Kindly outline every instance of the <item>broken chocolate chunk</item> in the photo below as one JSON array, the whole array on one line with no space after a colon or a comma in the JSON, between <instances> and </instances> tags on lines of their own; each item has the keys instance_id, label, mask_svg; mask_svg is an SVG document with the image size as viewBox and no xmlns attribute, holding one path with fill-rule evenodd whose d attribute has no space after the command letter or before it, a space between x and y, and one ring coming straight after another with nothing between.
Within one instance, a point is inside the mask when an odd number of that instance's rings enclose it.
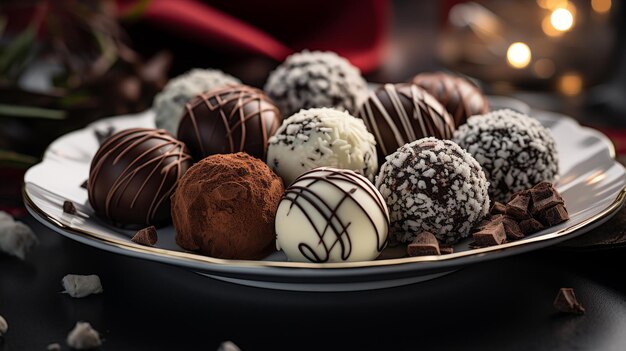
<instances>
[{"instance_id":1,"label":"broken chocolate chunk","mask_svg":"<svg viewBox=\"0 0 626 351\"><path fill-rule=\"evenodd\" d=\"M528 209L530 202L530 196L526 193L521 193L511 199L506 205L506 209L505 213L509 216L513 217L517 220L522 220L527 219L531 217L530 212L529 214Z\"/></svg>"},{"instance_id":2,"label":"broken chocolate chunk","mask_svg":"<svg viewBox=\"0 0 626 351\"><path fill-rule=\"evenodd\" d=\"M585 308L577 301L573 288L561 288L558 293L553 303L554 307L559 311L564 313L583 314L585 313Z\"/></svg>"},{"instance_id":3,"label":"broken chocolate chunk","mask_svg":"<svg viewBox=\"0 0 626 351\"><path fill-rule=\"evenodd\" d=\"M158 238L156 228L153 226L149 226L138 231L131 239L134 242L142 245L149 246L154 246L157 242Z\"/></svg>"},{"instance_id":4,"label":"broken chocolate chunk","mask_svg":"<svg viewBox=\"0 0 626 351\"><path fill-rule=\"evenodd\" d=\"M447 254L452 254L454 252L454 248L451 246L440 246L440 252L442 255Z\"/></svg>"},{"instance_id":5,"label":"broken chocolate chunk","mask_svg":"<svg viewBox=\"0 0 626 351\"><path fill-rule=\"evenodd\" d=\"M94 134L97 140L101 146L104 141L104 140L113 135L115 131L115 129L113 126L109 126L105 128L107 129L102 130L96 129L94 130Z\"/></svg>"},{"instance_id":6,"label":"broken chocolate chunk","mask_svg":"<svg viewBox=\"0 0 626 351\"><path fill-rule=\"evenodd\" d=\"M435 236L431 232L425 231L416 236L412 243L407 246L407 254L411 256L441 255L440 251L439 244Z\"/></svg>"},{"instance_id":7,"label":"broken chocolate chunk","mask_svg":"<svg viewBox=\"0 0 626 351\"><path fill-rule=\"evenodd\" d=\"M503 244L506 240L506 233L505 228L503 223L499 223L497 224L491 225L484 228L480 231L473 234L474 241L476 246L480 247L484 247L498 245Z\"/></svg>"},{"instance_id":8,"label":"broken chocolate chunk","mask_svg":"<svg viewBox=\"0 0 626 351\"><path fill-rule=\"evenodd\" d=\"M569 219L569 216L566 209L563 204L558 204L554 206L544 210L536 215L543 224L548 227L554 226L563 222Z\"/></svg>"},{"instance_id":9,"label":"broken chocolate chunk","mask_svg":"<svg viewBox=\"0 0 626 351\"><path fill-rule=\"evenodd\" d=\"M565 204L562 198L556 189L549 183L542 182L537 185L530 190L532 201L531 211L533 215L543 211L548 208L552 207L558 204Z\"/></svg>"},{"instance_id":10,"label":"broken chocolate chunk","mask_svg":"<svg viewBox=\"0 0 626 351\"><path fill-rule=\"evenodd\" d=\"M66 200L65 200L63 204L63 212L66 213L73 215L77 214L77 210L75 206L72 201Z\"/></svg>"},{"instance_id":11,"label":"broken chocolate chunk","mask_svg":"<svg viewBox=\"0 0 626 351\"><path fill-rule=\"evenodd\" d=\"M479 231L481 230L492 223L489 218L485 218L479 222L474 226L473 231Z\"/></svg>"},{"instance_id":12,"label":"broken chocolate chunk","mask_svg":"<svg viewBox=\"0 0 626 351\"><path fill-rule=\"evenodd\" d=\"M86 180L82 183L81 183L80 187L86 189L88 188L88 180Z\"/></svg>"},{"instance_id":13,"label":"broken chocolate chunk","mask_svg":"<svg viewBox=\"0 0 626 351\"><path fill-rule=\"evenodd\" d=\"M504 214L506 211L506 205L502 203L496 201L491 208L489 213L493 215L500 214Z\"/></svg>"},{"instance_id":14,"label":"broken chocolate chunk","mask_svg":"<svg viewBox=\"0 0 626 351\"><path fill-rule=\"evenodd\" d=\"M523 220L519 222L519 225L520 229L524 235L529 235L535 233L544 229L545 227L537 220L533 218L528 218L530 219Z\"/></svg>"}]
</instances>

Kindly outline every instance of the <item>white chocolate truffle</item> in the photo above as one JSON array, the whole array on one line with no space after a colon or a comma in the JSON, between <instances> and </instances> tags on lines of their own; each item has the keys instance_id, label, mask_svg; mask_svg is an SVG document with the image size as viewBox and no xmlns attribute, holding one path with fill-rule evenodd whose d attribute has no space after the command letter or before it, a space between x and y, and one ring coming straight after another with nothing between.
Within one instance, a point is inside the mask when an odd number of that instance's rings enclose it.
<instances>
[{"instance_id":1,"label":"white chocolate truffle","mask_svg":"<svg viewBox=\"0 0 626 351\"><path fill-rule=\"evenodd\" d=\"M28 252L38 243L38 239L33 232L30 227L23 223L18 221L14 221L13 217L4 212L0 212L0 250L6 253L17 257L23 260Z\"/></svg>"},{"instance_id":2,"label":"white chocolate truffle","mask_svg":"<svg viewBox=\"0 0 626 351\"><path fill-rule=\"evenodd\" d=\"M308 172L302 175L286 190L277 210L275 224L277 239L277 249L282 249L290 261L313 262L317 263L372 260L377 258L386 245L389 223L389 217L386 204L382 196L369 180L353 171L322 167Z\"/></svg>"},{"instance_id":3,"label":"white chocolate truffle","mask_svg":"<svg viewBox=\"0 0 626 351\"><path fill-rule=\"evenodd\" d=\"M213 69L193 69L185 73L170 80L161 92L156 95L153 104L153 108L156 114L155 121L157 128L168 130L173 135L177 135L177 130L185 105L190 99L203 92L219 87L231 84L241 84L240 80L219 70Z\"/></svg>"},{"instance_id":4,"label":"white chocolate truffle","mask_svg":"<svg viewBox=\"0 0 626 351\"><path fill-rule=\"evenodd\" d=\"M489 195L493 201L507 202L514 193L527 189L543 181L554 182L558 176L558 156L555 142L549 129L542 126L538 120L524 114L507 109L503 109L480 115L470 117L467 122L454 133L454 141L469 152L478 161L490 182Z\"/></svg>"},{"instance_id":5,"label":"white chocolate truffle","mask_svg":"<svg viewBox=\"0 0 626 351\"><path fill-rule=\"evenodd\" d=\"M273 171L282 177L286 186L292 183L298 176L312 169L325 166L353 170L372 180L377 171L378 164L374 136L368 132L362 120L352 116L345 112L327 108L303 110L285 120L275 134L269 139L267 163Z\"/></svg>"},{"instance_id":6,"label":"white chocolate truffle","mask_svg":"<svg viewBox=\"0 0 626 351\"><path fill-rule=\"evenodd\" d=\"M488 182L478 162L468 153L450 140L440 140L431 137L417 140L401 147L394 153L388 156L380 171L375 183L385 200L390 212L391 224L390 240L409 243L419 234L425 231L432 232L442 243L453 243L469 235L473 226L486 215L489 209Z\"/></svg>"},{"instance_id":7,"label":"white chocolate truffle","mask_svg":"<svg viewBox=\"0 0 626 351\"><path fill-rule=\"evenodd\" d=\"M64 276L62 280L62 284L65 290L63 292L68 294L72 297L76 298L80 298L85 297L92 294L98 294L103 292L103 290L99 276L95 275L75 275L69 274Z\"/></svg>"},{"instance_id":8,"label":"white chocolate truffle","mask_svg":"<svg viewBox=\"0 0 626 351\"><path fill-rule=\"evenodd\" d=\"M66 342L72 348L78 350L83 350L92 349L101 346L102 342L99 333L87 322L77 322L75 326L72 331L68 334Z\"/></svg>"},{"instance_id":9,"label":"white chocolate truffle","mask_svg":"<svg viewBox=\"0 0 626 351\"><path fill-rule=\"evenodd\" d=\"M292 115L302 109L325 107L332 107L354 113L366 98L368 93L367 84L359 69L354 66L346 59L333 52L309 51L305 50L290 56L270 74L264 88L265 92L277 105L282 113L286 116Z\"/></svg>"}]
</instances>

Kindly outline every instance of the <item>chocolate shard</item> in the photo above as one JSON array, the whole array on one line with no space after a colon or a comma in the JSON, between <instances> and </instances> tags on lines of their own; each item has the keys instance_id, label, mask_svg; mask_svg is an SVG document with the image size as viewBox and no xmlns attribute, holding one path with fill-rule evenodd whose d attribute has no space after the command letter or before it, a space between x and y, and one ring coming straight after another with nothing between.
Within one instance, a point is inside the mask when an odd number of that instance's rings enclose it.
<instances>
[{"instance_id":1,"label":"chocolate shard","mask_svg":"<svg viewBox=\"0 0 626 351\"><path fill-rule=\"evenodd\" d=\"M521 239L525 237L525 234L524 234L519 226L518 222L513 219L509 217L505 217L502 221L502 223L504 226L507 239L513 240L517 240Z\"/></svg>"},{"instance_id":2,"label":"chocolate shard","mask_svg":"<svg viewBox=\"0 0 626 351\"><path fill-rule=\"evenodd\" d=\"M577 301L573 288L561 288L558 293L553 303L554 308L561 312L565 313L580 314L584 314L585 310L583 306Z\"/></svg>"},{"instance_id":3,"label":"chocolate shard","mask_svg":"<svg viewBox=\"0 0 626 351\"><path fill-rule=\"evenodd\" d=\"M533 218L528 218L530 219L523 220L519 222L519 225L520 229L524 235L529 235L535 233L544 229L545 227L537 220Z\"/></svg>"},{"instance_id":4,"label":"chocolate shard","mask_svg":"<svg viewBox=\"0 0 626 351\"><path fill-rule=\"evenodd\" d=\"M80 187L86 189L88 188L88 180L86 180L82 183L81 183Z\"/></svg>"},{"instance_id":5,"label":"chocolate shard","mask_svg":"<svg viewBox=\"0 0 626 351\"><path fill-rule=\"evenodd\" d=\"M486 227L487 226L492 223L490 220L490 218L485 218L479 222L474 226L473 231L479 231Z\"/></svg>"},{"instance_id":6,"label":"chocolate shard","mask_svg":"<svg viewBox=\"0 0 626 351\"><path fill-rule=\"evenodd\" d=\"M554 226L568 220L569 216L566 209L563 204L558 204L554 206L544 210L536 215L543 224L548 227Z\"/></svg>"},{"instance_id":7,"label":"chocolate shard","mask_svg":"<svg viewBox=\"0 0 626 351\"><path fill-rule=\"evenodd\" d=\"M452 254L454 252L454 248L451 246L440 246L440 252L442 255L447 254Z\"/></svg>"},{"instance_id":8,"label":"chocolate shard","mask_svg":"<svg viewBox=\"0 0 626 351\"><path fill-rule=\"evenodd\" d=\"M111 126L109 126L105 128L107 129L102 130L96 129L94 130L94 134L97 140L100 145L109 137L113 135L115 131L115 127Z\"/></svg>"},{"instance_id":9,"label":"chocolate shard","mask_svg":"<svg viewBox=\"0 0 626 351\"><path fill-rule=\"evenodd\" d=\"M509 200L507 203L514 200L517 196L529 196L530 198L530 189L526 189L517 192L510 196Z\"/></svg>"},{"instance_id":10,"label":"chocolate shard","mask_svg":"<svg viewBox=\"0 0 626 351\"><path fill-rule=\"evenodd\" d=\"M505 213L509 216L518 220L522 220L530 218L531 216L528 210L530 202L530 196L526 193L520 193L512 198L506 205L505 209Z\"/></svg>"},{"instance_id":11,"label":"chocolate shard","mask_svg":"<svg viewBox=\"0 0 626 351\"><path fill-rule=\"evenodd\" d=\"M410 256L418 256L437 255L441 254L438 241L434 235L428 231L424 231L416 236L412 243L407 246L407 254Z\"/></svg>"},{"instance_id":12,"label":"chocolate shard","mask_svg":"<svg viewBox=\"0 0 626 351\"><path fill-rule=\"evenodd\" d=\"M158 239L156 228L153 226L149 226L138 231L131 239L134 242L142 245L149 246L153 246L157 243Z\"/></svg>"},{"instance_id":13,"label":"chocolate shard","mask_svg":"<svg viewBox=\"0 0 626 351\"><path fill-rule=\"evenodd\" d=\"M564 201L556 189L549 183L543 182L530 189L530 191L532 202L531 211L533 215L543 211L548 208L552 207L559 204L563 205Z\"/></svg>"},{"instance_id":14,"label":"chocolate shard","mask_svg":"<svg viewBox=\"0 0 626 351\"><path fill-rule=\"evenodd\" d=\"M63 212L66 213L73 215L77 214L77 210L73 202L69 201L70 200L65 200L63 204Z\"/></svg>"},{"instance_id":15,"label":"chocolate shard","mask_svg":"<svg viewBox=\"0 0 626 351\"><path fill-rule=\"evenodd\" d=\"M485 247L503 244L506 240L506 233L505 228L503 223L499 223L497 224L488 226L480 231L473 234L474 242L477 247Z\"/></svg>"},{"instance_id":16,"label":"chocolate shard","mask_svg":"<svg viewBox=\"0 0 626 351\"><path fill-rule=\"evenodd\" d=\"M505 214L506 212L506 205L500 202L497 202L496 200L492 206L489 213L492 215L501 214Z\"/></svg>"}]
</instances>

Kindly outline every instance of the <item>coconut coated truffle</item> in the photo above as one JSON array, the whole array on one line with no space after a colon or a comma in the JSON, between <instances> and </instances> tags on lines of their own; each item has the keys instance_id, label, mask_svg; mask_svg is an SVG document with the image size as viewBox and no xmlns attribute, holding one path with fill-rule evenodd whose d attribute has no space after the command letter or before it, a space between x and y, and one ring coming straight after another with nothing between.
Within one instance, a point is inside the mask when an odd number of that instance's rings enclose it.
<instances>
[{"instance_id":1,"label":"coconut coated truffle","mask_svg":"<svg viewBox=\"0 0 626 351\"><path fill-rule=\"evenodd\" d=\"M289 116L303 109L322 107L332 107L354 113L367 96L367 83L361 75L360 70L354 66L346 59L333 52L309 51L305 50L290 56L270 74L264 88L267 95L278 105L279 109L285 116Z\"/></svg>"},{"instance_id":2,"label":"coconut coated truffle","mask_svg":"<svg viewBox=\"0 0 626 351\"><path fill-rule=\"evenodd\" d=\"M473 226L487 214L489 209L488 182L478 162L469 154L452 141L438 139L430 137L417 140L401 147L394 153L388 156L376 179L375 185L380 191L388 206L391 220L390 239L408 244L419 234L425 231L432 232L442 243L453 243L469 235Z\"/></svg>"},{"instance_id":3,"label":"coconut coated truffle","mask_svg":"<svg viewBox=\"0 0 626 351\"><path fill-rule=\"evenodd\" d=\"M155 121L157 128L167 129L171 134L176 135L178 126L186 103L195 96L206 91L219 87L232 84L241 84L240 80L219 70L213 69L194 69L185 73L170 80L159 94L156 95L153 104L153 108L156 114Z\"/></svg>"},{"instance_id":4,"label":"coconut coated truffle","mask_svg":"<svg viewBox=\"0 0 626 351\"><path fill-rule=\"evenodd\" d=\"M277 207L284 190L281 179L272 172L263 161L244 153L212 155L194 164L180 180L177 188L172 197L172 218L176 233L176 243L185 249L200 252L209 256L228 259L261 259L274 250L274 220Z\"/></svg>"},{"instance_id":5,"label":"coconut coated truffle","mask_svg":"<svg viewBox=\"0 0 626 351\"><path fill-rule=\"evenodd\" d=\"M373 181L378 165L374 136L368 132L362 120L352 116L346 112L328 108L315 109L303 110L285 120L274 135L269 140L267 164L284 180L285 185L289 185L300 175L314 168L327 166L336 168L353 170Z\"/></svg>"},{"instance_id":6,"label":"coconut coated truffle","mask_svg":"<svg viewBox=\"0 0 626 351\"><path fill-rule=\"evenodd\" d=\"M554 182L558 176L558 156L555 142L550 131L544 127L535 119L524 114L507 109L491 112L487 114L470 117L465 125L461 126L455 133L454 140L474 157L482 167L490 183L489 192L492 201L506 202L516 192L527 189L543 181Z\"/></svg>"}]
</instances>

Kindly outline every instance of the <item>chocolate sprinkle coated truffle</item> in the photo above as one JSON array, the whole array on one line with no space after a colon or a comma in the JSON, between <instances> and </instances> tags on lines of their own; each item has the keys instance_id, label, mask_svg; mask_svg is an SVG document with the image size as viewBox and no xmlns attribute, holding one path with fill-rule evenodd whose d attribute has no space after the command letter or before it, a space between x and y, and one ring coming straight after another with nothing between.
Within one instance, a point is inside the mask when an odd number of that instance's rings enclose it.
<instances>
[{"instance_id":1,"label":"chocolate sprinkle coated truffle","mask_svg":"<svg viewBox=\"0 0 626 351\"><path fill-rule=\"evenodd\" d=\"M465 123L470 116L482 114L489 112L489 104L487 99L480 89L465 78L451 74L442 72L433 72L431 73L422 73L417 75L412 79L412 83L418 85L432 95L443 105L453 118L457 128L461 125Z\"/></svg>"},{"instance_id":2,"label":"chocolate sprinkle coated truffle","mask_svg":"<svg viewBox=\"0 0 626 351\"><path fill-rule=\"evenodd\" d=\"M309 51L305 50L290 56L270 74L264 90L273 101L278 105L280 110L285 116L289 116L303 109L326 107L332 107L354 113L367 95L367 83L361 75L359 69L350 64L349 61L333 52Z\"/></svg>"},{"instance_id":3,"label":"chocolate sprinkle coated truffle","mask_svg":"<svg viewBox=\"0 0 626 351\"><path fill-rule=\"evenodd\" d=\"M377 143L378 157L381 162L388 155L404 144L426 137L435 137L439 139L451 139L455 128L452 118L441 104L432 96L414 84L386 84L378 87L375 91L371 92L367 100L360 108L357 116L364 120L365 124L375 137Z\"/></svg>"},{"instance_id":4,"label":"chocolate sprinkle coated truffle","mask_svg":"<svg viewBox=\"0 0 626 351\"><path fill-rule=\"evenodd\" d=\"M285 120L274 136L270 138L269 142L267 164L284 180L286 185L290 184L300 175L314 168L327 166L336 168L353 170L373 180L378 167L374 138L367 130L363 121L344 112L328 108L303 110Z\"/></svg>"},{"instance_id":5,"label":"chocolate sprinkle coated truffle","mask_svg":"<svg viewBox=\"0 0 626 351\"><path fill-rule=\"evenodd\" d=\"M528 116L511 110L506 109L494 111L484 115L470 117L468 121L455 132L454 140L471 154L480 164L490 183L489 194L493 201L506 201L516 192L530 188L539 182L546 181L552 182L558 177L558 158L555 142L549 130L541 125L537 120Z\"/></svg>"},{"instance_id":6,"label":"chocolate sprinkle coated truffle","mask_svg":"<svg viewBox=\"0 0 626 351\"><path fill-rule=\"evenodd\" d=\"M106 139L92 160L88 183L89 200L97 215L108 220L117 226L132 228L164 225L170 222L170 195L174 191L177 182L192 164L191 158L185 145L164 130L137 128L123 130Z\"/></svg>"},{"instance_id":7,"label":"chocolate sprinkle coated truffle","mask_svg":"<svg viewBox=\"0 0 626 351\"><path fill-rule=\"evenodd\" d=\"M276 107L263 92L257 89L242 85L217 88L200 94L195 97L187 104L178 129L178 139L186 143L196 161L210 155L240 152L245 152L255 157L265 160L268 138L277 131L281 120L279 111Z\"/></svg>"},{"instance_id":8,"label":"chocolate sprinkle coated truffle","mask_svg":"<svg viewBox=\"0 0 626 351\"><path fill-rule=\"evenodd\" d=\"M375 183L385 199L390 212L391 224L391 237L401 242L410 242L422 231L431 231L442 243L453 243L469 235L472 227L486 215L489 209L488 182L478 163L474 158L452 141L424 138L402 146L394 153L387 157L387 161L383 164Z\"/></svg>"},{"instance_id":9,"label":"chocolate sprinkle coated truffle","mask_svg":"<svg viewBox=\"0 0 626 351\"><path fill-rule=\"evenodd\" d=\"M195 96L203 92L216 88L230 84L238 84L242 83L238 79L219 70L213 69L194 69L170 80L159 94L156 95L153 104L153 108L156 114L155 119L156 127L168 130L171 134L176 135L180 119L186 103Z\"/></svg>"}]
</instances>

